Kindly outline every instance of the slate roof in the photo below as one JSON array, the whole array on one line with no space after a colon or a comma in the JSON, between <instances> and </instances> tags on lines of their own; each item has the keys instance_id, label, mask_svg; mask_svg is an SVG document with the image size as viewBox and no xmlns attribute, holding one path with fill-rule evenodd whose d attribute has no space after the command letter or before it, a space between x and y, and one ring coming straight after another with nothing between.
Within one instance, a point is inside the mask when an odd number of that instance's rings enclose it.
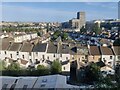
<instances>
[{"instance_id":1,"label":"slate roof","mask_svg":"<svg viewBox=\"0 0 120 90\"><path fill-rule=\"evenodd\" d=\"M84 55L88 55L88 51L87 47L83 46L79 47L75 46L76 47L72 47L70 51L71 55L72 54Z\"/></svg>"},{"instance_id":2,"label":"slate roof","mask_svg":"<svg viewBox=\"0 0 120 90\"><path fill-rule=\"evenodd\" d=\"M114 55L114 54L111 48L102 46L100 47L102 55Z\"/></svg>"},{"instance_id":3,"label":"slate roof","mask_svg":"<svg viewBox=\"0 0 120 90\"><path fill-rule=\"evenodd\" d=\"M57 45L56 45L51 42L48 44L48 48L47 53L57 53Z\"/></svg>"},{"instance_id":4,"label":"slate roof","mask_svg":"<svg viewBox=\"0 0 120 90\"><path fill-rule=\"evenodd\" d=\"M120 55L120 46L114 46L114 50L116 55Z\"/></svg>"},{"instance_id":5,"label":"slate roof","mask_svg":"<svg viewBox=\"0 0 120 90\"><path fill-rule=\"evenodd\" d=\"M27 42L23 43L23 45L20 51L23 52L31 52L33 47L33 44L29 43L30 42Z\"/></svg>"},{"instance_id":6,"label":"slate roof","mask_svg":"<svg viewBox=\"0 0 120 90\"><path fill-rule=\"evenodd\" d=\"M101 55L100 50L98 46L90 46L89 53L91 55Z\"/></svg>"},{"instance_id":7,"label":"slate roof","mask_svg":"<svg viewBox=\"0 0 120 90\"><path fill-rule=\"evenodd\" d=\"M70 50L69 46L64 44L60 45L58 52L58 53L69 54Z\"/></svg>"},{"instance_id":8,"label":"slate roof","mask_svg":"<svg viewBox=\"0 0 120 90\"><path fill-rule=\"evenodd\" d=\"M7 50L10 44L10 41L13 41L13 38L3 38L2 40L1 38L0 45L0 50Z\"/></svg>"},{"instance_id":9,"label":"slate roof","mask_svg":"<svg viewBox=\"0 0 120 90\"><path fill-rule=\"evenodd\" d=\"M9 51L19 51L22 45L22 43L12 43L10 47L9 46Z\"/></svg>"},{"instance_id":10,"label":"slate roof","mask_svg":"<svg viewBox=\"0 0 120 90\"><path fill-rule=\"evenodd\" d=\"M47 43L38 43L34 46L32 51L35 52L45 52L46 51Z\"/></svg>"}]
</instances>

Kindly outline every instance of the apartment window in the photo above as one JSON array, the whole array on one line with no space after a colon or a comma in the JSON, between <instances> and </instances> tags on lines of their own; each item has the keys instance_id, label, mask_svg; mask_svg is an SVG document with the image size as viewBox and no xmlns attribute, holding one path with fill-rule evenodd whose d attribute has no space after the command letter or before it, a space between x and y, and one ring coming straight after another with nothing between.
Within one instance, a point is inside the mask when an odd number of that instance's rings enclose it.
<instances>
[{"instance_id":1,"label":"apartment window","mask_svg":"<svg viewBox=\"0 0 120 90\"><path fill-rule=\"evenodd\" d=\"M62 57L62 54L60 54L60 57Z\"/></svg>"},{"instance_id":2,"label":"apartment window","mask_svg":"<svg viewBox=\"0 0 120 90\"><path fill-rule=\"evenodd\" d=\"M37 57L38 56L38 52L36 52Z\"/></svg>"},{"instance_id":3,"label":"apartment window","mask_svg":"<svg viewBox=\"0 0 120 90\"><path fill-rule=\"evenodd\" d=\"M19 52L17 52L17 55L19 55Z\"/></svg>"},{"instance_id":4,"label":"apartment window","mask_svg":"<svg viewBox=\"0 0 120 90\"><path fill-rule=\"evenodd\" d=\"M38 59L34 59L36 60L37 63L38 61Z\"/></svg>"},{"instance_id":5,"label":"apartment window","mask_svg":"<svg viewBox=\"0 0 120 90\"><path fill-rule=\"evenodd\" d=\"M111 64L111 62L108 62L108 64Z\"/></svg>"},{"instance_id":6,"label":"apartment window","mask_svg":"<svg viewBox=\"0 0 120 90\"><path fill-rule=\"evenodd\" d=\"M120 56L118 56L119 61L120 60Z\"/></svg>"},{"instance_id":7,"label":"apartment window","mask_svg":"<svg viewBox=\"0 0 120 90\"><path fill-rule=\"evenodd\" d=\"M110 59L112 59L112 56L110 56Z\"/></svg>"},{"instance_id":8,"label":"apartment window","mask_svg":"<svg viewBox=\"0 0 120 90\"><path fill-rule=\"evenodd\" d=\"M49 61L49 56L47 58Z\"/></svg>"},{"instance_id":9,"label":"apartment window","mask_svg":"<svg viewBox=\"0 0 120 90\"><path fill-rule=\"evenodd\" d=\"M87 59L87 55L85 55L85 59Z\"/></svg>"},{"instance_id":10,"label":"apartment window","mask_svg":"<svg viewBox=\"0 0 120 90\"><path fill-rule=\"evenodd\" d=\"M68 60L68 57L66 57L66 60Z\"/></svg>"},{"instance_id":11,"label":"apartment window","mask_svg":"<svg viewBox=\"0 0 120 90\"><path fill-rule=\"evenodd\" d=\"M6 56L6 52L5 50L5 54Z\"/></svg>"},{"instance_id":12,"label":"apartment window","mask_svg":"<svg viewBox=\"0 0 120 90\"><path fill-rule=\"evenodd\" d=\"M94 60L94 56L93 54L93 58Z\"/></svg>"},{"instance_id":13,"label":"apartment window","mask_svg":"<svg viewBox=\"0 0 120 90\"><path fill-rule=\"evenodd\" d=\"M32 60L30 59L31 64L32 62Z\"/></svg>"},{"instance_id":14,"label":"apartment window","mask_svg":"<svg viewBox=\"0 0 120 90\"><path fill-rule=\"evenodd\" d=\"M55 54L52 56L55 57Z\"/></svg>"},{"instance_id":15,"label":"apartment window","mask_svg":"<svg viewBox=\"0 0 120 90\"><path fill-rule=\"evenodd\" d=\"M22 56L24 60L24 55L22 55Z\"/></svg>"},{"instance_id":16,"label":"apartment window","mask_svg":"<svg viewBox=\"0 0 120 90\"><path fill-rule=\"evenodd\" d=\"M103 61L106 63L105 57L104 59L103 57Z\"/></svg>"},{"instance_id":17,"label":"apartment window","mask_svg":"<svg viewBox=\"0 0 120 90\"><path fill-rule=\"evenodd\" d=\"M65 66L64 69L65 71Z\"/></svg>"},{"instance_id":18,"label":"apartment window","mask_svg":"<svg viewBox=\"0 0 120 90\"><path fill-rule=\"evenodd\" d=\"M12 54L10 54L11 59L12 58Z\"/></svg>"},{"instance_id":19,"label":"apartment window","mask_svg":"<svg viewBox=\"0 0 120 90\"><path fill-rule=\"evenodd\" d=\"M45 57L46 56L42 55L42 58L45 59Z\"/></svg>"},{"instance_id":20,"label":"apartment window","mask_svg":"<svg viewBox=\"0 0 120 90\"><path fill-rule=\"evenodd\" d=\"M74 57L71 58L74 60Z\"/></svg>"},{"instance_id":21,"label":"apartment window","mask_svg":"<svg viewBox=\"0 0 120 90\"><path fill-rule=\"evenodd\" d=\"M31 56L31 52L29 52L30 57Z\"/></svg>"}]
</instances>

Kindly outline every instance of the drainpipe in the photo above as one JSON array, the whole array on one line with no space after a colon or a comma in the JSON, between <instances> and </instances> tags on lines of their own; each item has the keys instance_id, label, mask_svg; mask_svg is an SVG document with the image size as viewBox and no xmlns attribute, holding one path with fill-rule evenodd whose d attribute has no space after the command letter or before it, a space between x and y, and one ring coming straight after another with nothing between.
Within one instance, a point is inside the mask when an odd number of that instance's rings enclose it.
<instances>
[{"instance_id":1,"label":"drainpipe","mask_svg":"<svg viewBox=\"0 0 120 90\"><path fill-rule=\"evenodd\" d=\"M113 67L114 71L115 70L116 62L116 55L112 44L111 48L114 55Z\"/></svg>"}]
</instances>

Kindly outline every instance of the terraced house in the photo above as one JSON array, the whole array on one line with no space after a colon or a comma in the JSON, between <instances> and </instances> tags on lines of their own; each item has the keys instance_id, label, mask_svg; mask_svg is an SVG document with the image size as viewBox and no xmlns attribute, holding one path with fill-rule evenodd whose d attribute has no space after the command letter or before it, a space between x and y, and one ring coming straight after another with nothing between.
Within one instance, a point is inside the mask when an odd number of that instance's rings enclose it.
<instances>
[{"instance_id":1,"label":"terraced house","mask_svg":"<svg viewBox=\"0 0 120 90\"><path fill-rule=\"evenodd\" d=\"M103 61L105 64L106 65L112 68L114 68L115 63L119 61L119 57L120 55L118 49L119 51L119 47L113 47L113 48L105 46L94 46L77 44L69 43L62 42L61 38L59 37L56 41L52 42L51 41L43 43L40 41L39 40L35 41L36 40L32 41L17 42L13 42L12 40L4 40L2 44L2 47L0 51L0 58L1 60L5 60L7 63L8 66L11 62L18 62L22 68L32 67L36 67L39 65L43 65L48 67L52 66L51 65L54 60L59 60L62 66L62 71L70 72L70 67L72 63L72 62L76 61L79 68L85 65L89 62L95 62Z\"/></svg>"}]
</instances>

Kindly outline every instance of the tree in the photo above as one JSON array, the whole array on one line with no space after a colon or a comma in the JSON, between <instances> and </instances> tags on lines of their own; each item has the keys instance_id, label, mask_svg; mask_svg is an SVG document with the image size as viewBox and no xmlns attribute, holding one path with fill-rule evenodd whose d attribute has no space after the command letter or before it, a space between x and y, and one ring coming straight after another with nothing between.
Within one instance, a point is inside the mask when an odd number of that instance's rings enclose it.
<instances>
[{"instance_id":1,"label":"tree","mask_svg":"<svg viewBox=\"0 0 120 90\"><path fill-rule=\"evenodd\" d=\"M61 72L62 68L61 63L60 64L59 60L54 60L51 66L51 73L53 74L57 74Z\"/></svg>"},{"instance_id":2,"label":"tree","mask_svg":"<svg viewBox=\"0 0 120 90\"><path fill-rule=\"evenodd\" d=\"M80 29L80 33L86 33L86 31L87 31L85 27L84 26Z\"/></svg>"},{"instance_id":3,"label":"tree","mask_svg":"<svg viewBox=\"0 0 120 90\"><path fill-rule=\"evenodd\" d=\"M19 76L21 74L20 69L21 69L19 64L16 62L12 62L6 69L2 74L5 75L15 76Z\"/></svg>"},{"instance_id":4,"label":"tree","mask_svg":"<svg viewBox=\"0 0 120 90\"><path fill-rule=\"evenodd\" d=\"M67 40L68 38L68 34L64 32L63 33L61 36L63 40Z\"/></svg>"},{"instance_id":5,"label":"tree","mask_svg":"<svg viewBox=\"0 0 120 90\"><path fill-rule=\"evenodd\" d=\"M18 63L14 62L12 62L7 68L7 70L15 71L20 70L20 65Z\"/></svg>"},{"instance_id":6,"label":"tree","mask_svg":"<svg viewBox=\"0 0 120 90\"><path fill-rule=\"evenodd\" d=\"M92 31L95 32L96 36L97 35L101 33L101 29L96 22L93 27Z\"/></svg>"},{"instance_id":7,"label":"tree","mask_svg":"<svg viewBox=\"0 0 120 90\"><path fill-rule=\"evenodd\" d=\"M116 64L115 73L115 78L117 82L117 86L120 90L120 64L118 64L117 66Z\"/></svg>"},{"instance_id":8,"label":"tree","mask_svg":"<svg viewBox=\"0 0 120 90\"><path fill-rule=\"evenodd\" d=\"M36 35L41 36L41 33L39 32L36 33L38 34Z\"/></svg>"},{"instance_id":9,"label":"tree","mask_svg":"<svg viewBox=\"0 0 120 90\"><path fill-rule=\"evenodd\" d=\"M90 82L91 83L92 82L99 81L100 77L101 77L100 72L100 67L99 67L94 63L92 63L86 67L85 70L85 74L86 78L85 76L85 82Z\"/></svg>"},{"instance_id":10,"label":"tree","mask_svg":"<svg viewBox=\"0 0 120 90\"><path fill-rule=\"evenodd\" d=\"M120 38L119 38L115 40L113 44L115 46L120 46Z\"/></svg>"},{"instance_id":11,"label":"tree","mask_svg":"<svg viewBox=\"0 0 120 90\"><path fill-rule=\"evenodd\" d=\"M47 68L43 65L38 65L37 68L37 70L43 70Z\"/></svg>"},{"instance_id":12,"label":"tree","mask_svg":"<svg viewBox=\"0 0 120 90\"><path fill-rule=\"evenodd\" d=\"M59 31L55 31L55 34L54 32L52 40L56 40L60 35L61 37L61 32Z\"/></svg>"},{"instance_id":13,"label":"tree","mask_svg":"<svg viewBox=\"0 0 120 90\"><path fill-rule=\"evenodd\" d=\"M0 63L0 71L7 69L6 68L6 62L3 60L1 60Z\"/></svg>"},{"instance_id":14,"label":"tree","mask_svg":"<svg viewBox=\"0 0 120 90\"><path fill-rule=\"evenodd\" d=\"M37 67L37 71L39 74L40 75L45 75L50 73L50 72L49 68L48 68L43 65L38 65Z\"/></svg>"}]
</instances>

